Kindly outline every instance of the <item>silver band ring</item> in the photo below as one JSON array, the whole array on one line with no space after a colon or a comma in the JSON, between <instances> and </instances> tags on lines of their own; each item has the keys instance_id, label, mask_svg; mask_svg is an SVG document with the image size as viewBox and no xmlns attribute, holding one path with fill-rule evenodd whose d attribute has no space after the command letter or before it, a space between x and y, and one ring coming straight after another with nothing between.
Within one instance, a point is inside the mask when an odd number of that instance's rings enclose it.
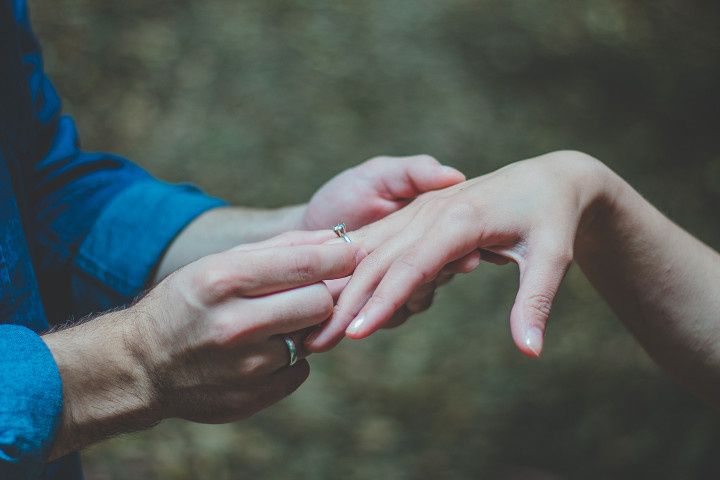
<instances>
[{"instance_id":1,"label":"silver band ring","mask_svg":"<svg viewBox=\"0 0 720 480\"><path fill-rule=\"evenodd\" d=\"M348 236L346 232L346 224L344 223L339 223L333 227L333 231L338 237L343 239L344 241L348 243L352 243L351 239Z\"/></svg>"},{"instance_id":2,"label":"silver band ring","mask_svg":"<svg viewBox=\"0 0 720 480\"><path fill-rule=\"evenodd\" d=\"M293 366L299 360L297 347L293 339L288 336L284 336L283 339L287 347L289 355L289 366Z\"/></svg>"}]
</instances>

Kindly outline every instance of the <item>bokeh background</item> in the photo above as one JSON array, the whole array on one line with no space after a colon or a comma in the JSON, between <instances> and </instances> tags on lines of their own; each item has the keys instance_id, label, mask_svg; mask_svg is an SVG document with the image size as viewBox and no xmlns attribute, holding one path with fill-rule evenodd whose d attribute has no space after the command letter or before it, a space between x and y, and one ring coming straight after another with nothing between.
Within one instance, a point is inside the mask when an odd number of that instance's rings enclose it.
<instances>
[{"instance_id":1,"label":"bokeh background","mask_svg":"<svg viewBox=\"0 0 720 480\"><path fill-rule=\"evenodd\" d=\"M123 153L162 178L175 181L191 180L210 192L242 205L274 207L307 200L320 185L337 172L377 154L429 153L474 177L516 160L561 148L582 149L604 160L675 220L715 248L720 247L720 2L689 0L625 0L558 1L536 0L206 0L126 0L119 2L88 0L30 1L50 73L80 127L85 147ZM433 309L402 328L361 342L346 342L329 354L312 358L313 375L295 396L246 422L216 427L169 421L148 432L124 436L89 449L84 456L88 479L266 479L717 478L720 473L720 417L666 378L647 358L576 270L571 270L554 312L544 357L536 362L521 357L511 344L506 321L516 285L515 267L486 266L440 291Z\"/></svg>"}]
</instances>

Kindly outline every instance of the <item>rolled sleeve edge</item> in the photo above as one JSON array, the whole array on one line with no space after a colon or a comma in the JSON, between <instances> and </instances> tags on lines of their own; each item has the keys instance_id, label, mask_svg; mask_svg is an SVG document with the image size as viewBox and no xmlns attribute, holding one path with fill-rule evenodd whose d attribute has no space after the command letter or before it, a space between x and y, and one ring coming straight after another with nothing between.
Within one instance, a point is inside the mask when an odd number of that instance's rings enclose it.
<instances>
[{"instance_id":1,"label":"rolled sleeve edge","mask_svg":"<svg viewBox=\"0 0 720 480\"><path fill-rule=\"evenodd\" d=\"M162 255L174 238L199 215L210 209L227 205L224 201L206 195L194 186L187 184L170 184L153 179L137 182L118 193L104 209L92 227L90 232L81 245L74 263L80 269L114 290L123 297L130 298L141 292L146 286Z\"/></svg>"},{"instance_id":2,"label":"rolled sleeve edge","mask_svg":"<svg viewBox=\"0 0 720 480\"><path fill-rule=\"evenodd\" d=\"M60 373L51 351L39 335L26 327L15 325L0 325L0 369L4 372L0 377L0 425L3 429L0 433L0 471L13 475L9 478L35 478L42 470L57 430L63 410L62 383Z\"/></svg>"}]
</instances>

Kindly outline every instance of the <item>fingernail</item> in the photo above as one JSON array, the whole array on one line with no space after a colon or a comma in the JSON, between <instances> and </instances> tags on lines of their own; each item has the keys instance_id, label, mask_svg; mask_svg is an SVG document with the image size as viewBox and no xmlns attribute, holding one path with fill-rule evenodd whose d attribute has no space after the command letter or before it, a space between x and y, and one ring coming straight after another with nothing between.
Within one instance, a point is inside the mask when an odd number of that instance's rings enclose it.
<instances>
[{"instance_id":1,"label":"fingernail","mask_svg":"<svg viewBox=\"0 0 720 480\"><path fill-rule=\"evenodd\" d=\"M543 338L543 332L537 327L532 327L526 332L525 339L525 344L536 356L540 356L542 350Z\"/></svg>"},{"instance_id":2,"label":"fingernail","mask_svg":"<svg viewBox=\"0 0 720 480\"><path fill-rule=\"evenodd\" d=\"M347 327L346 332L348 334L357 334L364 323L365 321L365 317L364 315L357 318Z\"/></svg>"}]
</instances>

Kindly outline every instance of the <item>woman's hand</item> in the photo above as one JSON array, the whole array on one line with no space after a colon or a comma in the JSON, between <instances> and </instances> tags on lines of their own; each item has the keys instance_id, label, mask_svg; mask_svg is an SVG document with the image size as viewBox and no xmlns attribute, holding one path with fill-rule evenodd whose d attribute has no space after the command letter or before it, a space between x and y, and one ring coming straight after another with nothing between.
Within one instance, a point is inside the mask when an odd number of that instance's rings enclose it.
<instances>
[{"instance_id":1,"label":"woman's hand","mask_svg":"<svg viewBox=\"0 0 720 480\"><path fill-rule=\"evenodd\" d=\"M392 316L418 290L433 282L444 269L467 271L477 266L480 257L495 263L516 262L520 270L520 284L510 318L512 334L517 347L530 357L541 354L545 329L555 295L573 257L574 242L579 229L591 218L592 206L605 194L610 171L595 159L581 153L565 151L553 153L516 163L484 176L442 190L424 194L408 206L386 218L350 234L352 240L369 253L360 264L340 296L331 319L321 330L308 339L306 346L310 351L322 351L332 346L344 336L363 338L385 325Z\"/></svg>"}]
</instances>

